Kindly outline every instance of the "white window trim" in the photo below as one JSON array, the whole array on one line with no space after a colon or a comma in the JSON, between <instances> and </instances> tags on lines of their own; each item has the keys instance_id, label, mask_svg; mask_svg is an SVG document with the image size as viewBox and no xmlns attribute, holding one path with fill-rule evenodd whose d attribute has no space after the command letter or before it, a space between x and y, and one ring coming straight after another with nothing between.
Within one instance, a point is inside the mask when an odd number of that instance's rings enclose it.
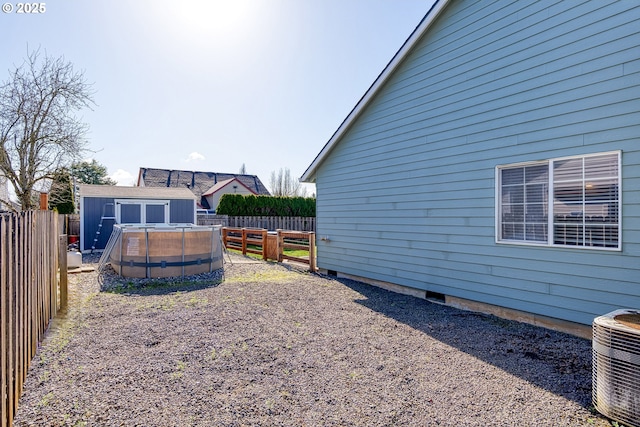
<instances>
[{"instance_id":1,"label":"white window trim","mask_svg":"<svg viewBox=\"0 0 640 427\"><path fill-rule=\"evenodd\" d=\"M495 216L495 242L501 244L523 245L530 246L549 246L549 236L547 242L535 241L513 240L502 240L501 212L502 208L501 191L501 179L500 170L508 168L520 168L530 166L538 166L545 164L548 166L551 160L544 160L540 161L533 161L499 165L495 167Z\"/></svg>"},{"instance_id":2,"label":"white window trim","mask_svg":"<svg viewBox=\"0 0 640 427\"><path fill-rule=\"evenodd\" d=\"M141 205L141 224L146 224L146 205L164 205L164 214L165 222L162 224L167 224L169 220L170 210L170 200L158 200L136 199L115 199L115 209L116 221L118 224L122 224L121 219L121 205Z\"/></svg>"},{"instance_id":3,"label":"white window trim","mask_svg":"<svg viewBox=\"0 0 640 427\"><path fill-rule=\"evenodd\" d=\"M524 246L548 247L568 249L610 251L622 251L622 211L623 203L622 174L622 150L564 156L542 160L525 162L504 164L495 167L495 243L498 244ZM554 236L553 187L553 170L550 166L553 162L571 159L593 157L607 155L616 154L618 157L618 214L618 246L614 248L610 247L571 245L554 244ZM502 240L501 211L501 177L500 170L508 168L516 168L530 166L540 165L547 164L549 168L548 185L549 191L547 229L549 230L546 242L542 242L518 240Z\"/></svg>"}]
</instances>

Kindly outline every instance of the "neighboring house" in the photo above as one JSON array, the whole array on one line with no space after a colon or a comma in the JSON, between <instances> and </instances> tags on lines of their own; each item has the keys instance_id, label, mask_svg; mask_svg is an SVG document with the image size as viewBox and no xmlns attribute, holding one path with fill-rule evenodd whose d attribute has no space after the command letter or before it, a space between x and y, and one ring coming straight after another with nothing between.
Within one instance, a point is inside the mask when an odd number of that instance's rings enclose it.
<instances>
[{"instance_id":1,"label":"neighboring house","mask_svg":"<svg viewBox=\"0 0 640 427\"><path fill-rule=\"evenodd\" d=\"M253 175L234 174L211 172L188 171L146 168L140 168L137 185L141 187L189 188L198 199L198 209L215 210L220 196L225 193L242 192L242 194L271 195L257 176ZM232 186L224 186L212 192L212 188L221 183L230 180L237 180L237 189ZM246 187L249 193L244 192Z\"/></svg>"},{"instance_id":2,"label":"neighboring house","mask_svg":"<svg viewBox=\"0 0 640 427\"><path fill-rule=\"evenodd\" d=\"M114 223L123 224L196 224L196 198L188 188L150 188L96 185L79 185L80 205L80 250L84 252L89 251L94 247L98 250L104 249L113 229Z\"/></svg>"},{"instance_id":3,"label":"neighboring house","mask_svg":"<svg viewBox=\"0 0 640 427\"><path fill-rule=\"evenodd\" d=\"M347 117L303 175L302 181L317 184L318 266L324 270L384 285L400 285L403 291L461 306L554 326L575 327L585 332L595 317L618 308L640 308L640 32L640 1L499 1L439 0Z\"/></svg>"},{"instance_id":4,"label":"neighboring house","mask_svg":"<svg viewBox=\"0 0 640 427\"><path fill-rule=\"evenodd\" d=\"M208 206L210 206L212 210L216 210L222 194L229 194L256 195L256 192L248 187L237 178L234 178L220 181L202 194L202 199L206 200Z\"/></svg>"},{"instance_id":5,"label":"neighboring house","mask_svg":"<svg viewBox=\"0 0 640 427\"><path fill-rule=\"evenodd\" d=\"M4 212L9 211L11 210L9 206L8 206L3 202L1 201L4 200L9 201L10 197L8 187L8 183L6 178L1 176L0 177L0 212Z\"/></svg>"}]
</instances>

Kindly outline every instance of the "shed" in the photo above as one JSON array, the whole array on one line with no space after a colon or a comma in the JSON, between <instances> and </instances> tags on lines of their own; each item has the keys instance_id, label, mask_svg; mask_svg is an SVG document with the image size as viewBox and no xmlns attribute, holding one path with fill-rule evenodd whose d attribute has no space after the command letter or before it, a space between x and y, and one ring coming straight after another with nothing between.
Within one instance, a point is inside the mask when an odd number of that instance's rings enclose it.
<instances>
[{"instance_id":1,"label":"shed","mask_svg":"<svg viewBox=\"0 0 640 427\"><path fill-rule=\"evenodd\" d=\"M551 0L513 1L438 0L309 166L300 180L317 184L318 266L330 273L352 277L450 304L551 326L586 331L595 317L618 308L640 307L640 36L640 3L608 1L572 2Z\"/></svg>"},{"instance_id":2,"label":"shed","mask_svg":"<svg viewBox=\"0 0 640 427\"><path fill-rule=\"evenodd\" d=\"M160 188L93 185L79 185L80 206L80 251L100 250L104 249L115 223L122 224L194 224L196 220L196 196L187 188Z\"/></svg>"}]
</instances>

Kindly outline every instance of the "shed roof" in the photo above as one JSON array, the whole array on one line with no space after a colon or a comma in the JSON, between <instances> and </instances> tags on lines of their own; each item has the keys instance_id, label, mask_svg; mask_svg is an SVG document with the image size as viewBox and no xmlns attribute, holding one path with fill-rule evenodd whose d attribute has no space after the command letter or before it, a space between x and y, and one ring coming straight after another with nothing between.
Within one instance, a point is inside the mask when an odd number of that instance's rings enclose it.
<instances>
[{"instance_id":1,"label":"shed roof","mask_svg":"<svg viewBox=\"0 0 640 427\"><path fill-rule=\"evenodd\" d=\"M140 168L138 179L138 186L148 187L187 188L200 199L204 194L219 182L231 179L236 179L253 192L258 195L270 195L270 193L256 175L236 174L212 172L190 171L148 168Z\"/></svg>"},{"instance_id":2,"label":"shed roof","mask_svg":"<svg viewBox=\"0 0 640 427\"><path fill-rule=\"evenodd\" d=\"M80 184L79 189L80 197L104 197L123 198L146 199L188 199L195 200L196 196L187 188L164 188L142 187L111 186L109 185L94 185Z\"/></svg>"},{"instance_id":3,"label":"shed roof","mask_svg":"<svg viewBox=\"0 0 640 427\"><path fill-rule=\"evenodd\" d=\"M436 1L406 41L354 107L304 173L300 179L303 182L315 182L315 176L317 169L333 149L342 137L364 110L402 62L406 58L443 10L450 0L436 0Z\"/></svg>"}]
</instances>

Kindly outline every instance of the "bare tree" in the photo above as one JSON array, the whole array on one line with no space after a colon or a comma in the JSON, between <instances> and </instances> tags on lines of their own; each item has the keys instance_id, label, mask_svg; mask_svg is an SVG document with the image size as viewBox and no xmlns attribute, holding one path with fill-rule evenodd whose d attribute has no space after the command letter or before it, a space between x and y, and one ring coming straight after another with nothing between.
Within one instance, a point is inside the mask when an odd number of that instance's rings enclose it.
<instances>
[{"instance_id":1,"label":"bare tree","mask_svg":"<svg viewBox=\"0 0 640 427\"><path fill-rule=\"evenodd\" d=\"M303 187L297 178L292 177L289 168L281 169L278 172L272 171L270 181L270 188L273 196L294 197L306 197L306 188Z\"/></svg>"},{"instance_id":2,"label":"bare tree","mask_svg":"<svg viewBox=\"0 0 640 427\"><path fill-rule=\"evenodd\" d=\"M4 176L13 187L22 210L32 209L37 205L33 195L34 190L50 181L56 171L80 158L86 146L85 134L89 128L76 117L75 113L94 104L90 87L85 81L83 73L74 71L72 64L61 58L52 58L46 55L41 60L39 50L27 54L26 60L12 72L9 80L0 84L0 176Z\"/></svg>"}]
</instances>

